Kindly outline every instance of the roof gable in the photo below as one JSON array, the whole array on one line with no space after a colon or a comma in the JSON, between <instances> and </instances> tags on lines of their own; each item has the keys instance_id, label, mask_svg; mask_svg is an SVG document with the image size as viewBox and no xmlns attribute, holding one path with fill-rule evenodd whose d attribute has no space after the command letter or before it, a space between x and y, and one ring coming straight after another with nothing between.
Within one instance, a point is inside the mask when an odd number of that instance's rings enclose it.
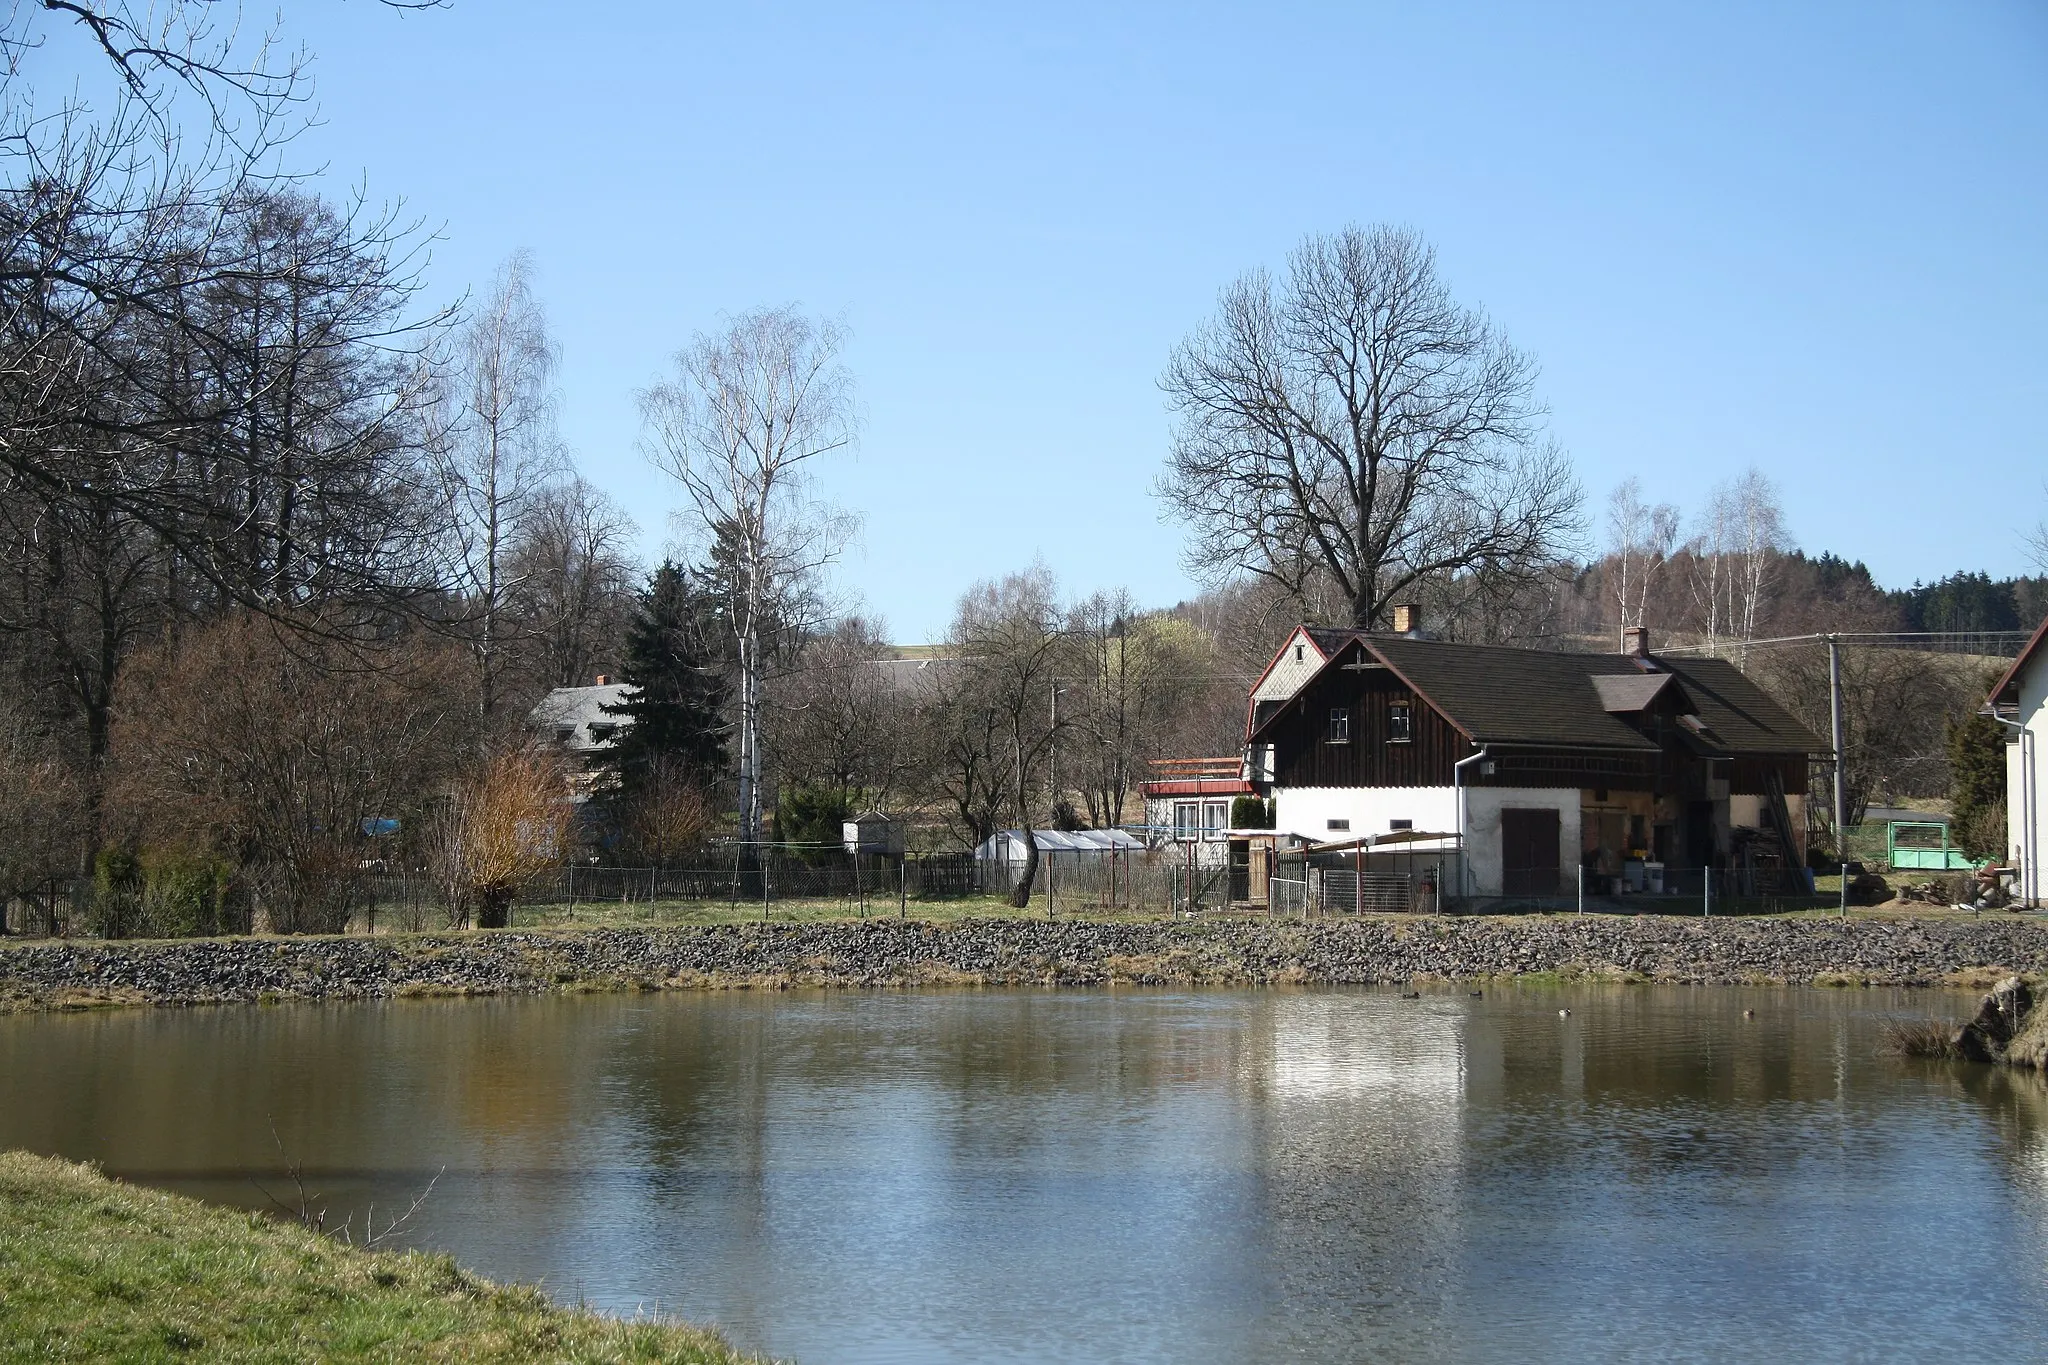
<instances>
[{"instance_id":1,"label":"roof gable","mask_svg":"<svg viewBox=\"0 0 2048 1365\"><path fill-rule=\"evenodd\" d=\"M1330 652L1307 626L1298 626L1289 636L1251 689L1250 699L1254 706L1261 702L1288 700L1329 661Z\"/></svg>"},{"instance_id":2,"label":"roof gable","mask_svg":"<svg viewBox=\"0 0 2048 1365\"><path fill-rule=\"evenodd\" d=\"M1993 689L1986 704L1993 707L2003 704L2016 704L2019 700L2020 682L2023 674L2048 642L2048 618L2045 618Z\"/></svg>"}]
</instances>

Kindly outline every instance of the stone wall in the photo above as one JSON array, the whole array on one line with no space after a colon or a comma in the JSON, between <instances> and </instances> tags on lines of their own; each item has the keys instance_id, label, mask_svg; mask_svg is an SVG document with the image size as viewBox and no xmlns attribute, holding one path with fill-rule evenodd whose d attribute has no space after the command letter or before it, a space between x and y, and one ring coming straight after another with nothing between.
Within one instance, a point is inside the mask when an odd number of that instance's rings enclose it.
<instances>
[{"instance_id":1,"label":"stone wall","mask_svg":"<svg viewBox=\"0 0 2048 1365\"><path fill-rule=\"evenodd\" d=\"M1952 984L1990 973L2048 971L2048 925L2028 918L1855 920L1701 919L1561 916L1487 919L1374 919L1325 923L1221 922L1189 925L993 919L932 926L914 921L548 932L511 931L394 937L30 943L0 947L0 1011L129 1003L183 1004L600 989L1186 984L1361 984L1540 973L1690 983Z\"/></svg>"}]
</instances>

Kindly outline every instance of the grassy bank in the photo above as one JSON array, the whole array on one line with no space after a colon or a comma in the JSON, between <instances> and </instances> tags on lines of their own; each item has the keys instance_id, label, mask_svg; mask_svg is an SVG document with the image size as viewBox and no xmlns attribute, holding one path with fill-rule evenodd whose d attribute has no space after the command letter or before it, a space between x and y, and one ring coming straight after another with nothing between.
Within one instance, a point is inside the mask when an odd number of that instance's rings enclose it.
<instances>
[{"instance_id":1,"label":"grassy bank","mask_svg":"<svg viewBox=\"0 0 2048 1365\"><path fill-rule=\"evenodd\" d=\"M683 1325L621 1320L555 1307L537 1290L496 1285L464 1273L449 1257L360 1251L298 1226L111 1181L85 1166L8 1151L0 1154L0 1361L318 1360L735 1362L742 1359L716 1334Z\"/></svg>"}]
</instances>

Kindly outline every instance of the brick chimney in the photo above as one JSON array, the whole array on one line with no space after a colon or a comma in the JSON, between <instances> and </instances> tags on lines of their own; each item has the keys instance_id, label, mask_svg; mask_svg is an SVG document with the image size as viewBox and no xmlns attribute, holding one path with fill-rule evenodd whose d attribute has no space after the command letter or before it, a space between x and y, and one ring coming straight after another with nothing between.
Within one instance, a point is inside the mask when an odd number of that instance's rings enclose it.
<instances>
[{"instance_id":1,"label":"brick chimney","mask_svg":"<svg viewBox=\"0 0 2048 1365\"><path fill-rule=\"evenodd\" d=\"M605 686L610 685L613 681L611 675L601 673L596 675L595 680L595 685L600 686Z\"/></svg>"},{"instance_id":2,"label":"brick chimney","mask_svg":"<svg viewBox=\"0 0 2048 1365\"><path fill-rule=\"evenodd\" d=\"M1649 655L1649 632L1647 627L1639 626L1624 628L1622 635L1622 653L1640 659L1647 659Z\"/></svg>"},{"instance_id":3,"label":"brick chimney","mask_svg":"<svg viewBox=\"0 0 2048 1365\"><path fill-rule=\"evenodd\" d=\"M1422 610L1419 604L1403 603L1392 606L1392 627L1395 632L1401 634L1418 634L1422 628Z\"/></svg>"}]
</instances>

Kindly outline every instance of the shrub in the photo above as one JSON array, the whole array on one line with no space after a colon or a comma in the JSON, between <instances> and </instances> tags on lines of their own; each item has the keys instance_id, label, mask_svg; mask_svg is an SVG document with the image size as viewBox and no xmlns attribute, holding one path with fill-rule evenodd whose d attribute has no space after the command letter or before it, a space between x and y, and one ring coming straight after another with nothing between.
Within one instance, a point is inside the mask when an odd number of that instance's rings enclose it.
<instances>
[{"instance_id":1,"label":"shrub","mask_svg":"<svg viewBox=\"0 0 2048 1365\"><path fill-rule=\"evenodd\" d=\"M103 848L95 857L93 867L93 888L90 914L91 928L102 937L114 939L132 936L136 931L140 908L142 877L141 862L131 850L118 847Z\"/></svg>"},{"instance_id":2,"label":"shrub","mask_svg":"<svg viewBox=\"0 0 2048 1365\"><path fill-rule=\"evenodd\" d=\"M814 846L802 848L797 854L807 862L828 861L843 847L843 823L856 813L853 793L808 783L784 787L778 798L775 821L778 838L785 843Z\"/></svg>"},{"instance_id":3,"label":"shrub","mask_svg":"<svg viewBox=\"0 0 2048 1365\"><path fill-rule=\"evenodd\" d=\"M137 931L158 937L208 936L250 932L250 905L246 891L235 877L231 866L222 859L175 849L145 850L140 860L142 876L141 913Z\"/></svg>"},{"instance_id":4,"label":"shrub","mask_svg":"<svg viewBox=\"0 0 2048 1365\"><path fill-rule=\"evenodd\" d=\"M1239 796L1234 799L1231 808L1230 827L1234 829L1274 829L1275 814L1272 801L1254 796Z\"/></svg>"}]
</instances>

